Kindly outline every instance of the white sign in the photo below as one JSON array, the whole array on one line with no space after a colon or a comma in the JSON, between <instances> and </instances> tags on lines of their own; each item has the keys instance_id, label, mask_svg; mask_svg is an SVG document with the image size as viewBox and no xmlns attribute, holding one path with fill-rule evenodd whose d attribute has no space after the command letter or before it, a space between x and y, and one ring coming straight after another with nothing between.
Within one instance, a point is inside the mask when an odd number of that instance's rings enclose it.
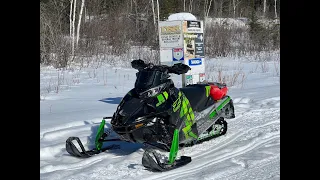
<instances>
[{"instance_id":1,"label":"white sign","mask_svg":"<svg viewBox=\"0 0 320 180\"><path fill-rule=\"evenodd\" d=\"M160 47L167 48L172 47L170 48L183 47L183 39L181 22L179 21L163 21L159 22L159 35Z\"/></svg>"},{"instance_id":2,"label":"white sign","mask_svg":"<svg viewBox=\"0 0 320 180\"><path fill-rule=\"evenodd\" d=\"M160 56L160 63L166 65L172 65L176 63L184 63L192 68L187 73L182 75L182 82L183 86L190 84L194 84L205 81L205 60L204 55L205 55L203 42L204 38L203 29L203 21L193 20L174 20L170 21L159 21L159 34Z\"/></svg>"}]
</instances>

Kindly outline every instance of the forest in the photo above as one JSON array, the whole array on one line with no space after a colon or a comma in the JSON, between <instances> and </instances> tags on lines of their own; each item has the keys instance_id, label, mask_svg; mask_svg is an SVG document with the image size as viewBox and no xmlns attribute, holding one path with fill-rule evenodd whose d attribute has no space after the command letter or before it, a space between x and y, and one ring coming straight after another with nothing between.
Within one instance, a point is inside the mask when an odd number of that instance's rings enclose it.
<instances>
[{"instance_id":1,"label":"forest","mask_svg":"<svg viewBox=\"0 0 320 180\"><path fill-rule=\"evenodd\" d=\"M204 22L204 34L205 56L209 58L233 56L243 56L258 53L280 51L280 0L86 0L40 0L40 65L51 65L58 68L65 67L71 63L96 60L100 60L113 64L115 60L127 61L134 59L139 58L158 63L159 61L158 21L164 21L172 14L182 12L189 12Z\"/></svg>"}]
</instances>

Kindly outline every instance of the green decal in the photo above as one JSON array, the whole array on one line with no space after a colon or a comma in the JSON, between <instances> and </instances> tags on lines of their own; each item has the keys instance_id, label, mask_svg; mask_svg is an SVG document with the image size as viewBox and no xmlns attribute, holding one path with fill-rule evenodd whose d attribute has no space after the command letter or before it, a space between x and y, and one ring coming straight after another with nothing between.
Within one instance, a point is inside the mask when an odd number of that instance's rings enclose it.
<instances>
[{"instance_id":1,"label":"green decal","mask_svg":"<svg viewBox=\"0 0 320 180\"><path fill-rule=\"evenodd\" d=\"M181 106L180 113L180 118L184 118L185 123L185 127L181 130L184 132L185 136L185 137L187 140L190 136L196 138L198 137L191 131L191 127L194 123L194 114L189 102L189 101L183 94L182 108Z\"/></svg>"},{"instance_id":2,"label":"green decal","mask_svg":"<svg viewBox=\"0 0 320 180\"><path fill-rule=\"evenodd\" d=\"M205 86L206 90L206 96L209 97L211 86Z\"/></svg>"},{"instance_id":3,"label":"green decal","mask_svg":"<svg viewBox=\"0 0 320 180\"><path fill-rule=\"evenodd\" d=\"M190 138L190 136L196 139L198 138L197 135L194 134L191 130L191 128L192 124L187 124L189 125L185 125L187 126L181 130L184 132L185 136L186 139Z\"/></svg>"},{"instance_id":4,"label":"green decal","mask_svg":"<svg viewBox=\"0 0 320 180\"><path fill-rule=\"evenodd\" d=\"M194 114L191 107L189 109L189 113L192 121L193 119L194 121Z\"/></svg>"},{"instance_id":5,"label":"green decal","mask_svg":"<svg viewBox=\"0 0 320 180\"><path fill-rule=\"evenodd\" d=\"M219 111L220 110L228 103L229 103L229 102L231 99L229 96L222 104L218 106L217 110Z\"/></svg>"},{"instance_id":6,"label":"green decal","mask_svg":"<svg viewBox=\"0 0 320 180\"><path fill-rule=\"evenodd\" d=\"M180 113L180 117L181 119L184 115L184 110L183 112L181 108Z\"/></svg>"},{"instance_id":7,"label":"green decal","mask_svg":"<svg viewBox=\"0 0 320 180\"><path fill-rule=\"evenodd\" d=\"M187 139L189 138L189 133L188 133L191 127L192 126L187 126L183 128L182 131L184 132L186 140Z\"/></svg>"},{"instance_id":8,"label":"green decal","mask_svg":"<svg viewBox=\"0 0 320 180\"><path fill-rule=\"evenodd\" d=\"M216 110L214 110L209 116L210 120L211 119L216 115Z\"/></svg>"},{"instance_id":9,"label":"green decal","mask_svg":"<svg viewBox=\"0 0 320 180\"><path fill-rule=\"evenodd\" d=\"M172 105L173 109L173 112L175 112L180 108L181 102L181 92L179 92L179 97L174 101Z\"/></svg>"},{"instance_id":10,"label":"green decal","mask_svg":"<svg viewBox=\"0 0 320 180\"><path fill-rule=\"evenodd\" d=\"M178 152L179 138L179 131L180 130L176 129L175 128L173 138L170 150L169 159L169 164L172 164L175 160Z\"/></svg>"},{"instance_id":11,"label":"green decal","mask_svg":"<svg viewBox=\"0 0 320 180\"><path fill-rule=\"evenodd\" d=\"M164 94L166 101L168 98L168 93L166 91L162 93Z\"/></svg>"},{"instance_id":12,"label":"green decal","mask_svg":"<svg viewBox=\"0 0 320 180\"><path fill-rule=\"evenodd\" d=\"M157 96L158 102L156 105L156 107L160 106L161 104L165 102L165 100L162 94L161 94Z\"/></svg>"},{"instance_id":13,"label":"green decal","mask_svg":"<svg viewBox=\"0 0 320 180\"><path fill-rule=\"evenodd\" d=\"M198 138L191 130L189 133L190 136L196 139Z\"/></svg>"},{"instance_id":14,"label":"green decal","mask_svg":"<svg viewBox=\"0 0 320 180\"><path fill-rule=\"evenodd\" d=\"M229 97L222 103L212 112L211 113L209 116L211 120L214 116L215 118L215 116L219 110L220 111L227 103L230 103L228 102L232 99Z\"/></svg>"},{"instance_id":15,"label":"green decal","mask_svg":"<svg viewBox=\"0 0 320 180\"><path fill-rule=\"evenodd\" d=\"M161 94L160 94L157 96L158 102L156 105L156 107L157 107L164 103L168 98L168 94L166 91L164 92Z\"/></svg>"},{"instance_id":16,"label":"green decal","mask_svg":"<svg viewBox=\"0 0 320 180\"><path fill-rule=\"evenodd\" d=\"M99 127L97 133L95 140L95 145L97 150L100 150L102 146L103 143L99 141L99 140L103 134L104 132L105 121L103 118L102 122L101 122Z\"/></svg>"}]
</instances>

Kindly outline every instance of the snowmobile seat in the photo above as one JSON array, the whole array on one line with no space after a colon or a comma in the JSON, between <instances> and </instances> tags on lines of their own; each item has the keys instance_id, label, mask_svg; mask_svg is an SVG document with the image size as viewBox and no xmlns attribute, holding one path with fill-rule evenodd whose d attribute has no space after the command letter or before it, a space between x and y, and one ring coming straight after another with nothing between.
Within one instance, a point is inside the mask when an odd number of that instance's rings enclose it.
<instances>
[{"instance_id":1,"label":"snowmobile seat","mask_svg":"<svg viewBox=\"0 0 320 180\"><path fill-rule=\"evenodd\" d=\"M207 95L205 86L210 86L207 84L192 84L180 89L185 95L188 99L193 110L194 111L199 112L205 109L211 105L214 104L214 101L211 96L206 97L208 96Z\"/></svg>"}]
</instances>

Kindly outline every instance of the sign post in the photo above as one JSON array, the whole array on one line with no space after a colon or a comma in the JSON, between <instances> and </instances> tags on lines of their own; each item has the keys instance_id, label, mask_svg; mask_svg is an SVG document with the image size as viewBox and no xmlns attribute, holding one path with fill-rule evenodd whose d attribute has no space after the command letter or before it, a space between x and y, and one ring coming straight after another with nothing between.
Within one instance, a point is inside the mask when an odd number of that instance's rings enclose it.
<instances>
[{"instance_id":1,"label":"sign post","mask_svg":"<svg viewBox=\"0 0 320 180\"><path fill-rule=\"evenodd\" d=\"M191 67L191 70L186 73L182 75L182 86L184 87L190 84L196 84L205 81L205 74L204 51L204 44L203 25L203 21L193 20L171 20L169 21L159 21L159 34L160 56L160 63L171 66L176 63L183 63Z\"/></svg>"}]
</instances>

